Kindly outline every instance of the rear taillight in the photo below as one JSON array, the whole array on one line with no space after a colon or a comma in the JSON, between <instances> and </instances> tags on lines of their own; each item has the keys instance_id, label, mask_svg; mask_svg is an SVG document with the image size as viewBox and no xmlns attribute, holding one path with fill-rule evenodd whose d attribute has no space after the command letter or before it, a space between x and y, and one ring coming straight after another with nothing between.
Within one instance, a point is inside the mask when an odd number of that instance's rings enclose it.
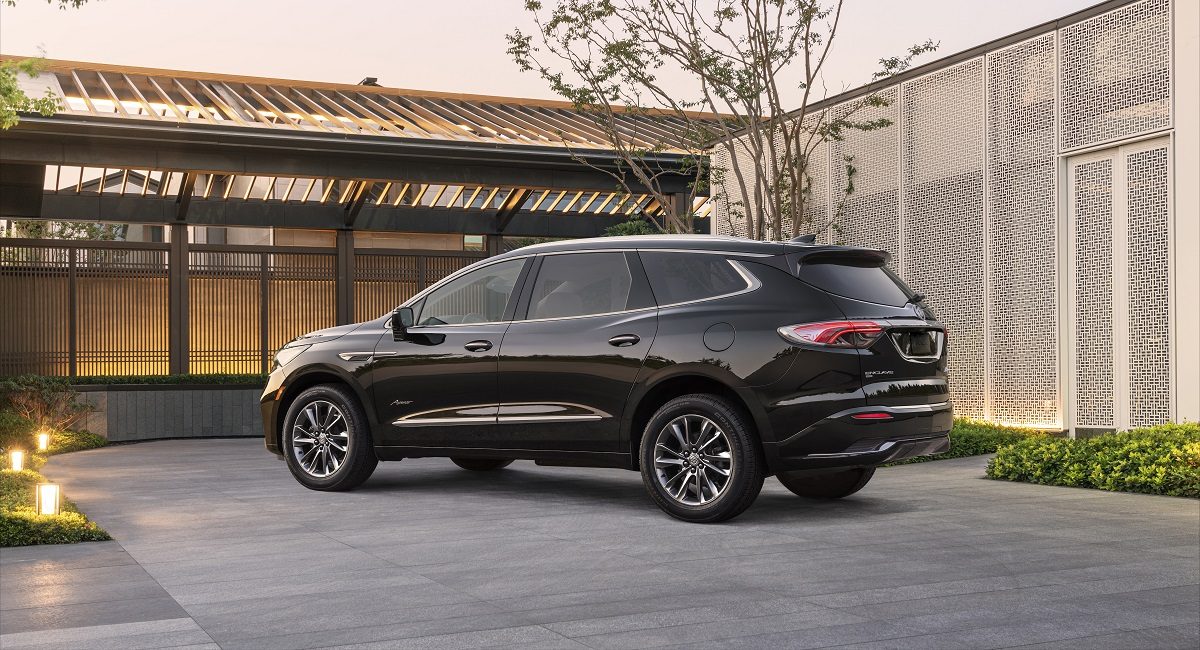
<instances>
[{"instance_id":1,"label":"rear taillight","mask_svg":"<svg viewBox=\"0 0 1200 650\"><path fill-rule=\"evenodd\" d=\"M870 347L879 339L883 332L883 325L873 321L830 321L786 326L777 330L784 339L795 343L842 348L865 349Z\"/></svg>"}]
</instances>

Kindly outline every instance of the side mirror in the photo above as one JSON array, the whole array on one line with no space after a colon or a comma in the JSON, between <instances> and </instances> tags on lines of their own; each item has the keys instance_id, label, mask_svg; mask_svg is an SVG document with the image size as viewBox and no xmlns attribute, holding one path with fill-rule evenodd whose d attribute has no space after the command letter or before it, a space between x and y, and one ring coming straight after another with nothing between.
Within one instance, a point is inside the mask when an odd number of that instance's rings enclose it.
<instances>
[{"instance_id":1,"label":"side mirror","mask_svg":"<svg viewBox=\"0 0 1200 650\"><path fill-rule=\"evenodd\" d=\"M412 326L414 321L414 310L410 307L398 307L393 311L391 320L392 326L393 337L395 341L407 340L407 329Z\"/></svg>"}]
</instances>

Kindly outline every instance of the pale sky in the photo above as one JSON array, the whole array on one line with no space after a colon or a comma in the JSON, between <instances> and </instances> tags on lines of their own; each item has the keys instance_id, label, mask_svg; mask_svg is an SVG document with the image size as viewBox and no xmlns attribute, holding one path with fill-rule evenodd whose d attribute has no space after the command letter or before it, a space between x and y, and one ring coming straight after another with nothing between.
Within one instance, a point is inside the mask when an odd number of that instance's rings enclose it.
<instances>
[{"instance_id":1,"label":"pale sky","mask_svg":"<svg viewBox=\"0 0 1200 650\"><path fill-rule=\"evenodd\" d=\"M93 62L307 80L354 83L366 76L378 77L382 85L401 88L523 97L554 98L543 82L533 73L521 73L506 53L505 35L515 27L529 28L521 0L348 0L315 2L308 0L93 0L79 10L58 10L42 0L18 0L16 7L0 6L0 52ZM901 53L910 44L930 38L941 43L939 51L921 60L931 61L1096 4L1097 0L847 0L836 44L823 76L831 94L867 82L880 57Z\"/></svg>"}]
</instances>

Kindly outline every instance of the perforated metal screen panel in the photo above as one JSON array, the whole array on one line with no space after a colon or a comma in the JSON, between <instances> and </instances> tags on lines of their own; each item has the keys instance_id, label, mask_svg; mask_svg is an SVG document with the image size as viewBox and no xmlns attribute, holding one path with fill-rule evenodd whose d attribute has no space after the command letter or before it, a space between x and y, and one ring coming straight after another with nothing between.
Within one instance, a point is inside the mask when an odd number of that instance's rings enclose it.
<instances>
[{"instance_id":1,"label":"perforated metal screen panel","mask_svg":"<svg viewBox=\"0 0 1200 650\"><path fill-rule=\"evenodd\" d=\"M951 393L957 414L1028 425L1108 428L1169 422L1173 407L1171 354L1170 149L1147 141L1132 146L1128 141L1172 126L1171 0L1141 0L877 92L889 105L859 110L855 120L889 119L894 125L870 132L846 130L843 140L829 143L827 170L811 169L815 186L826 183L828 202L815 195L804 214L837 214L835 223L817 241L882 248L893 253L893 266L912 287L925 293L939 318L949 326ZM717 233L746 235L745 227L717 218ZM853 193L844 197L847 158L856 170ZM861 97L829 108L835 119L854 107Z\"/></svg>"},{"instance_id":2,"label":"perforated metal screen panel","mask_svg":"<svg viewBox=\"0 0 1200 650\"><path fill-rule=\"evenodd\" d=\"M950 331L948 353L951 395L957 415L980 418L985 417L984 238L984 109L983 60L975 59L905 84L902 98L904 207L902 256L902 275L914 289L927 293L929 304Z\"/></svg>"},{"instance_id":3,"label":"perforated metal screen panel","mask_svg":"<svg viewBox=\"0 0 1200 650\"><path fill-rule=\"evenodd\" d=\"M834 226L833 239L837 243L883 249L893 254L892 268L899 268L899 115L899 88L890 88L878 95L889 105L856 109L857 103L850 103L833 109L835 119L845 119L851 114L854 121L865 122L887 119L892 125L871 131L850 130L845 133L844 139L831 144L832 185L836 200L841 201L841 213ZM850 180L853 180L854 192L844 194ZM848 166L852 166L857 171L851 178Z\"/></svg>"},{"instance_id":4,"label":"perforated metal screen panel","mask_svg":"<svg viewBox=\"0 0 1200 650\"><path fill-rule=\"evenodd\" d=\"M1057 256L1055 125L1055 36L1049 34L987 55L988 104L988 300L990 362L988 369L989 393L989 417L1001 421L1057 426L1060 422L1058 393Z\"/></svg>"},{"instance_id":5,"label":"perforated metal screen panel","mask_svg":"<svg viewBox=\"0 0 1200 650\"><path fill-rule=\"evenodd\" d=\"M1168 244L1169 224L1168 150L1163 147L1127 154L1126 159L1126 189L1128 265L1128 362L1129 368L1128 417L1130 426L1142 426L1162 423L1171 420L1171 379L1169 281L1170 248Z\"/></svg>"},{"instance_id":6,"label":"perforated metal screen panel","mask_svg":"<svg viewBox=\"0 0 1200 650\"><path fill-rule=\"evenodd\" d=\"M1073 166L1073 237L1075 346L1075 425L1086 427L1111 427L1115 425L1114 406L1114 369L1112 303L1113 291L1113 248L1112 244L1113 200L1113 167L1111 159L1104 159Z\"/></svg>"},{"instance_id":7,"label":"perforated metal screen panel","mask_svg":"<svg viewBox=\"0 0 1200 650\"><path fill-rule=\"evenodd\" d=\"M1144 0L1061 29L1060 61L1062 116L1061 149L1068 150L1126 137L1168 126L1170 122L1171 65L1170 42L1170 0Z\"/></svg>"}]
</instances>

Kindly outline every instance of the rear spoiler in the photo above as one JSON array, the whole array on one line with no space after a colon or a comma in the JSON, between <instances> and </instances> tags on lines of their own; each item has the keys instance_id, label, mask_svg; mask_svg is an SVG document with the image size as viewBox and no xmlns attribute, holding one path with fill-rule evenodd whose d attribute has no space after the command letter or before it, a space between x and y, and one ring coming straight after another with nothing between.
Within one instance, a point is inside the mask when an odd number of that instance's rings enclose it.
<instances>
[{"instance_id":1,"label":"rear spoiler","mask_svg":"<svg viewBox=\"0 0 1200 650\"><path fill-rule=\"evenodd\" d=\"M787 254L789 268L796 269L804 263L843 264L849 266L881 267L889 263L892 259L891 254L885 251L876 249L833 247L829 248L818 248L808 251L802 250Z\"/></svg>"}]
</instances>

